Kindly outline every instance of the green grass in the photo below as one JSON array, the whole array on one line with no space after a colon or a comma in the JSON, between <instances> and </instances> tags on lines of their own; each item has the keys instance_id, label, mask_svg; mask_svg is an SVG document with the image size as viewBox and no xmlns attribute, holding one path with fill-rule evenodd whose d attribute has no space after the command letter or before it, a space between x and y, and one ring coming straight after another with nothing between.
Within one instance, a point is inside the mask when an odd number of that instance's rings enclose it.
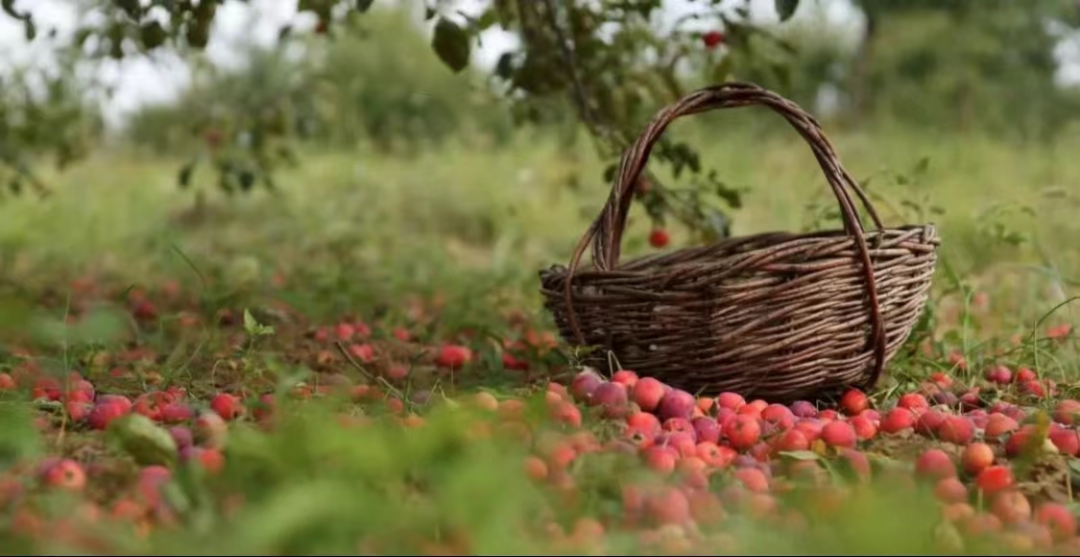
<instances>
[{"instance_id":1,"label":"green grass","mask_svg":"<svg viewBox=\"0 0 1080 557\"><path fill-rule=\"evenodd\" d=\"M550 523L571 531L578 516L616 517L622 486L644 476L634 460L607 453L580 459L574 471L576 502L564 505L565 491L542 489L522 479L521 461L530 451L518 440L473 441L470 436L488 417L421 400L417 391L459 401L478 387L531 402L526 418L539 425L546 412L535 387L558 375L566 360L557 353L529 355L530 373L504 370L495 338L515 339L550 326L539 304L537 270L563 262L607 195L600 162L583 142L574 162L548 138L520 136L512 146L490 150L456 144L406 160L367 152L306 154L303 165L279 176L280 191L227 199L214 190L210 175L197 173L195 187L208 190L208 209L200 223L182 220L195 198L174 185L178 161L151 160L128 153L105 152L63 174L49 177L56 191L52 199L5 199L0 208L0 370L14 374L31 361L39 373L59 377L76 368L101 391L130 394L171 386L188 388L199 410L214 391L286 394L300 381L310 386L370 382L369 373L303 336L313 328L348 318L372 323L380 348L393 327L409 327L423 348L448 340L473 346L478 360L456 376L433 374L385 389L426 420L423 428L402 430L378 401L360 406L334 393L317 403L280 398L272 434L249 422L231 427L225 470L209 477L196 467L178 466L162 505L149 505L155 527L139 536L140 521L81 520L67 512L71 499L38 486L29 467L44 453L74 457L92 473L87 495L106 512L129 491L136 468L131 457L72 424L57 405L38 405L53 425L43 433L24 419L25 392L7 395L0 441L0 478L15 478L33 498L20 507L1 495L0 552L255 554L435 553L440 549L482 554L527 554L583 551L589 540L551 544ZM941 369L969 382L989 363L1034 366L1073 397L1080 373L1075 335L1061 343L1036 342L1050 324L1076 323L1079 310L1067 301L1078 294L1080 210L1080 136L1049 146L1019 147L980 137L930 137L895 131L833 137L843 160L856 179L865 179L887 225L931 219L940 226L943 244L932 306L936 320L934 355L898 359L878 395L880 403ZM731 503L727 534L708 537L713 551L748 553L935 553L955 534L931 518L929 493L898 489L875 460L884 485L835 514L810 511L806 527L778 540L775 523L742 517ZM814 224L813 209L833 202L808 149L790 137L683 132L728 183L748 187L744 208L735 213L735 233L806 229ZM678 540L645 547L641 533L613 533L608 552L675 551ZM150 326L130 319L131 291L148 290L163 318ZM626 238L627 256L646 253L649 222L637 207ZM238 322L245 308L275 331L262 337ZM150 362L120 363L133 342L156 354ZM70 281L89 274L105 293L78 294ZM612 433L610 425L588 414L586 427L603 440ZM993 352L1017 333L1025 337L1019 349L997 358ZM341 428L340 415L374 418L372 425ZM968 371L956 369L943 356L952 349L967 357ZM90 315L81 328L61 325L69 314ZM238 318L234 326L219 326L215 320L225 308ZM967 539L967 552L1005 550ZM88 528L95 542L73 541L68 534ZM430 372L422 355L397 358ZM971 303L974 291L988 294L988 308ZM181 296L171 300L161 287L177 282ZM199 319L194 329L178 327L185 313ZM566 186L575 171L583 184L579 192ZM28 513L43 523L40 532L26 525ZM524 326L506 317L512 311L525 314ZM686 237L675 229L675 246Z\"/></svg>"}]
</instances>

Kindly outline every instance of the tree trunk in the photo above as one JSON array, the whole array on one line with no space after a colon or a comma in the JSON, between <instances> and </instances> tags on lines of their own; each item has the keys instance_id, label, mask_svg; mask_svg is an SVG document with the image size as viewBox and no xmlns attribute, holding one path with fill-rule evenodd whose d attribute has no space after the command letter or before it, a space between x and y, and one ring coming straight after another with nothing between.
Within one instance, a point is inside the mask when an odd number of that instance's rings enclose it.
<instances>
[{"instance_id":1,"label":"tree trunk","mask_svg":"<svg viewBox=\"0 0 1080 557\"><path fill-rule=\"evenodd\" d=\"M863 9L866 19L866 25L853 66L850 87L851 113L854 120L859 120L867 116L873 105L870 77L874 47L878 26L878 20L873 10Z\"/></svg>"}]
</instances>

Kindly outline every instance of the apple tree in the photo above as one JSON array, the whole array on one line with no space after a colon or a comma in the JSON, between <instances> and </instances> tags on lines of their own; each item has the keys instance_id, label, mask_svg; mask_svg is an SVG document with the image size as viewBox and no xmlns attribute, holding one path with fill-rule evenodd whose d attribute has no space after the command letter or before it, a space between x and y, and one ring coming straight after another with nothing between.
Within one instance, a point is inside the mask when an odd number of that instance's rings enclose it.
<instances>
[{"instance_id":1,"label":"apple tree","mask_svg":"<svg viewBox=\"0 0 1080 557\"><path fill-rule=\"evenodd\" d=\"M514 33L521 40L499 58L491 78L500 93L512 102L512 112L520 121L541 120L549 107L569 102L577 121L587 130L603 156L614 161L654 111L694 87L735 77L752 78L766 72L783 84L786 54L796 49L750 17L750 0L696 0L696 10L673 21L662 22L663 0L590 1L586 0L486 0L479 11L465 11L453 0L422 0L420 4L434 54L452 73L466 72L482 31L497 28ZM246 0L80 0L80 23L70 42L58 48L85 64L167 50L195 56L212 41L211 29L222 4ZM221 154L215 164L222 186L246 192L256 183L271 185L274 168L292 151L283 147L303 134L294 103L311 96L298 92L260 100L250 113L229 123L201 122L197 131L208 146ZM728 210L740 207L740 193L704 164L695 148L668 133L654 151L653 160L666 166L680 187L665 185L653 172L639 183L638 198L657 225L671 218L684 224L707 240L729 235ZM4 160L26 160L49 148L66 162L82 154L75 132L50 125L50 119L66 113L29 109L30 101L5 98L0 106L0 143ZM282 43L304 33L328 41L350 26L363 25L364 16L376 8L374 0L296 0L297 12L315 24L302 32L298 23L280 29ZM41 33L30 11L18 8L14 0L2 0L5 13L23 24L27 40L35 40ZM799 0L774 0L777 19L782 22L794 16ZM71 99L49 94L31 102L74 109ZM181 185L188 183L195 166L188 163L178 172ZM21 107L23 116L11 117L11 107ZM612 163L604 178L610 180L615 168Z\"/></svg>"}]
</instances>

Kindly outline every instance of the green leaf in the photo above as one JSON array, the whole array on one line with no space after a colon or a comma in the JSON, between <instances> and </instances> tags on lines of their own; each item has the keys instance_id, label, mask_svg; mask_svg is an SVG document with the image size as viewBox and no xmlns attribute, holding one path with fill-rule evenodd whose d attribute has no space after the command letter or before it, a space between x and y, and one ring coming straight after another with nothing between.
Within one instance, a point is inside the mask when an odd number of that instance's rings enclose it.
<instances>
[{"instance_id":1,"label":"green leaf","mask_svg":"<svg viewBox=\"0 0 1080 557\"><path fill-rule=\"evenodd\" d=\"M31 460L41 455L44 451L40 436L37 432L32 420L32 415L26 405L12 402L5 401L0 404L0 472L4 472L21 461Z\"/></svg>"},{"instance_id":2,"label":"green leaf","mask_svg":"<svg viewBox=\"0 0 1080 557\"><path fill-rule=\"evenodd\" d=\"M243 315L243 321L244 327L246 332L253 335L258 328L259 324L249 310L245 307Z\"/></svg>"},{"instance_id":3,"label":"green leaf","mask_svg":"<svg viewBox=\"0 0 1080 557\"><path fill-rule=\"evenodd\" d=\"M789 19L793 16L797 9L799 4L799 0L775 0L775 6L781 22L787 21Z\"/></svg>"},{"instance_id":4,"label":"green leaf","mask_svg":"<svg viewBox=\"0 0 1080 557\"><path fill-rule=\"evenodd\" d=\"M125 13L130 17L137 20L142 17L142 8L139 0L118 0L116 2Z\"/></svg>"},{"instance_id":5,"label":"green leaf","mask_svg":"<svg viewBox=\"0 0 1080 557\"><path fill-rule=\"evenodd\" d=\"M151 21L140 26L140 38L144 47L148 49L153 49L163 45L167 38L167 33L163 26L158 21Z\"/></svg>"},{"instance_id":6,"label":"green leaf","mask_svg":"<svg viewBox=\"0 0 1080 557\"><path fill-rule=\"evenodd\" d=\"M504 29L509 30L513 24L515 16L512 0L494 0L493 4L491 9L495 12L499 25Z\"/></svg>"},{"instance_id":7,"label":"green leaf","mask_svg":"<svg viewBox=\"0 0 1080 557\"><path fill-rule=\"evenodd\" d=\"M356 0L355 9L361 13L366 12L373 4L375 0Z\"/></svg>"},{"instance_id":8,"label":"green leaf","mask_svg":"<svg viewBox=\"0 0 1080 557\"><path fill-rule=\"evenodd\" d=\"M913 170L913 174L920 176L924 175L928 171L930 163L930 158L927 156L922 156L918 161L915 166Z\"/></svg>"},{"instance_id":9,"label":"green leaf","mask_svg":"<svg viewBox=\"0 0 1080 557\"><path fill-rule=\"evenodd\" d=\"M238 178L241 189L246 192L250 190L255 182L255 175L252 171L248 170L243 170L238 173Z\"/></svg>"},{"instance_id":10,"label":"green leaf","mask_svg":"<svg viewBox=\"0 0 1080 557\"><path fill-rule=\"evenodd\" d=\"M440 17L436 24L431 45L440 60L450 68L453 72L457 73L465 69L468 65L470 52L470 40L468 35L462 28L452 21L445 18Z\"/></svg>"},{"instance_id":11,"label":"green leaf","mask_svg":"<svg viewBox=\"0 0 1080 557\"><path fill-rule=\"evenodd\" d=\"M799 451L783 451L779 453L782 456L801 461L813 461L820 460L820 456L815 452L807 450L803 450Z\"/></svg>"},{"instance_id":12,"label":"green leaf","mask_svg":"<svg viewBox=\"0 0 1080 557\"><path fill-rule=\"evenodd\" d=\"M273 335L275 331L274 327L261 324L257 320L249 310L245 308L243 316L243 320L245 331L248 335L253 337Z\"/></svg>"},{"instance_id":13,"label":"green leaf","mask_svg":"<svg viewBox=\"0 0 1080 557\"><path fill-rule=\"evenodd\" d=\"M513 75L514 70L513 63L514 53L509 51L502 54L497 61L494 71L495 75L502 79L509 80Z\"/></svg>"},{"instance_id":14,"label":"green leaf","mask_svg":"<svg viewBox=\"0 0 1080 557\"><path fill-rule=\"evenodd\" d=\"M196 165L196 161L192 161L183 165L180 170L178 176L178 183L181 189L185 189L190 186L191 179Z\"/></svg>"},{"instance_id":15,"label":"green leaf","mask_svg":"<svg viewBox=\"0 0 1080 557\"><path fill-rule=\"evenodd\" d=\"M168 431L158 426L149 418L140 414L132 414L109 423L108 432L112 440L125 452L132 456L137 463L144 466L151 465L169 465L176 461L178 450L176 443Z\"/></svg>"}]
</instances>

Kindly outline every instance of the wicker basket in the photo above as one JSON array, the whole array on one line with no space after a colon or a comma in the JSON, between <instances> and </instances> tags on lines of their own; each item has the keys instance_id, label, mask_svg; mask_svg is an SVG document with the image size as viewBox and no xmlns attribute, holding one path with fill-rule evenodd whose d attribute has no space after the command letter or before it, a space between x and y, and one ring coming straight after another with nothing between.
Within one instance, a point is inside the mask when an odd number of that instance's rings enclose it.
<instances>
[{"instance_id":1,"label":"wicker basket","mask_svg":"<svg viewBox=\"0 0 1080 557\"><path fill-rule=\"evenodd\" d=\"M541 291L564 339L574 345L604 348L589 352L584 363L604 369L612 362L689 391L710 394L726 391L777 402L832 396L845 387L873 388L885 364L906 340L927 299L936 261L937 233L932 224L885 228L862 190L841 165L831 145L814 118L787 99L749 83L727 83L693 92L660 112L624 154L605 207L580 240L568 267L558 265L540 272ZM635 186L656 141L672 121L685 114L760 104L781 114L810 145L840 206L844 229L806 234L766 233L619 263L620 246ZM867 232L854 206L853 191L877 226L877 231ZM591 246L592 267L580 266L585 249Z\"/></svg>"}]
</instances>

